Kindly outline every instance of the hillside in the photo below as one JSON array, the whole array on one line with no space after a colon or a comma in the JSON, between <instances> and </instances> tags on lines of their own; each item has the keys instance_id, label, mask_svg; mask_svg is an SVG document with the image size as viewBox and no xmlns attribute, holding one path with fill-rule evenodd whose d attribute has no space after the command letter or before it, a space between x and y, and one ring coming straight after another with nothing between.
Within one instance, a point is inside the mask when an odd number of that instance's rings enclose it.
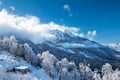
<instances>
[{"instance_id":1,"label":"hillside","mask_svg":"<svg viewBox=\"0 0 120 80\"><path fill-rule=\"evenodd\" d=\"M41 53L48 50L51 53L56 56L59 60L63 58L67 58L69 61L73 60L78 66L79 62L81 62L85 60L91 64L91 68L96 68L94 67L101 68L103 64L107 63L111 63L114 67L117 67L119 63L120 58L119 55L120 57L120 52L108 47L109 46L105 46L94 41L92 41L88 39L74 35L67 32L62 32L57 30L53 30L52 32L51 30L51 35L52 33L55 37L55 39L53 40L44 40L41 42L36 44L32 42L29 40L24 40L18 39L22 42L27 42L33 49L36 54L39 53Z\"/></svg>"},{"instance_id":2,"label":"hillside","mask_svg":"<svg viewBox=\"0 0 120 80\"><path fill-rule=\"evenodd\" d=\"M8 80L17 80L15 79L19 80L23 79L21 80L53 80L44 72L46 71L40 68L38 68L30 64L24 60L22 59L24 58L17 57L13 55L8 52L7 52L0 50L0 80L5 80L3 79ZM31 73L23 74L10 71L12 72L5 72L11 70L16 67L20 67L18 66L27 66L29 68L30 72Z\"/></svg>"},{"instance_id":3,"label":"hillside","mask_svg":"<svg viewBox=\"0 0 120 80\"><path fill-rule=\"evenodd\" d=\"M41 54L35 54L34 49L27 43L20 42L13 36L9 36L11 37L4 37L0 39L0 80L17 80L15 79L22 80L20 79L25 80L95 80L93 79L98 80L99 78L99 80L103 79L105 80L109 78L113 80L118 80L120 79L119 74L120 76L120 72L118 69L114 70L113 70L111 65L109 63L105 63L101 68L101 72L100 69L94 68L94 72L92 69L91 71L90 64L85 60L84 60L81 62L79 62L79 66L75 64L75 63L73 60L69 61L65 58L63 58L60 60L48 51L41 52L43 53ZM110 76L108 78L108 75L112 75ZM101 73L102 71L102 75Z\"/></svg>"}]
</instances>

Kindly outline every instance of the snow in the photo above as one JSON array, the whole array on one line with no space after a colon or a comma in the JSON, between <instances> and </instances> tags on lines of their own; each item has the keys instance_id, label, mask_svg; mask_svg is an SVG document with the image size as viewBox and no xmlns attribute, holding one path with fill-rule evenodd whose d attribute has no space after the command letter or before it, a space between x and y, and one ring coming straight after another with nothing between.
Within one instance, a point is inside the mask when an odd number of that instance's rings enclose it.
<instances>
[{"instance_id":1,"label":"snow","mask_svg":"<svg viewBox=\"0 0 120 80\"><path fill-rule=\"evenodd\" d=\"M68 49L66 50L71 53L76 53L72 50Z\"/></svg>"},{"instance_id":2,"label":"snow","mask_svg":"<svg viewBox=\"0 0 120 80\"><path fill-rule=\"evenodd\" d=\"M120 51L120 43L110 43L112 44L108 44L107 46L116 50L116 51Z\"/></svg>"},{"instance_id":3,"label":"snow","mask_svg":"<svg viewBox=\"0 0 120 80\"><path fill-rule=\"evenodd\" d=\"M65 48L76 48L81 47L85 47L85 45L84 44L72 43L61 43L58 45L60 45Z\"/></svg>"},{"instance_id":4,"label":"snow","mask_svg":"<svg viewBox=\"0 0 120 80\"><path fill-rule=\"evenodd\" d=\"M14 68L16 68L14 67L21 69L28 68L28 66L30 71L31 71L29 74L34 76L35 77L40 80L53 80L46 74L45 70L41 69L42 68L37 68L29 64L21 58L17 57L14 56L7 52L1 51L0 49L0 70L3 72L7 72L5 71L10 70ZM17 66L18 66L20 67L16 67ZM2 71L1 69L2 67Z\"/></svg>"},{"instance_id":5,"label":"snow","mask_svg":"<svg viewBox=\"0 0 120 80\"><path fill-rule=\"evenodd\" d=\"M93 58L89 56L83 52L81 52L79 53L85 56L86 57L91 58Z\"/></svg>"},{"instance_id":6,"label":"snow","mask_svg":"<svg viewBox=\"0 0 120 80\"><path fill-rule=\"evenodd\" d=\"M87 48L92 47L90 48L95 47L100 47L100 45L93 43L89 41L85 41L82 43L67 43L69 42L64 43L60 43L57 45L60 45L65 48Z\"/></svg>"},{"instance_id":7,"label":"snow","mask_svg":"<svg viewBox=\"0 0 120 80\"><path fill-rule=\"evenodd\" d=\"M20 67L15 67L15 69L28 69L28 66L18 66Z\"/></svg>"},{"instance_id":8,"label":"snow","mask_svg":"<svg viewBox=\"0 0 120 80\"><path fill-rule=\"evenodd\" d=\"M74 54L75 52L74 51L70 49L66 49L62 47L57 47L60 49L67 52Z\"/></svg>"},{"instance_id":9,"label":"snow","mask_svg":"<svg viewBox=\"0 0 120 80\"><path fill-rule=\"evenodd\" d=\"M0 66L1 64L3 68L4 67L3 71L9 70L10 68L10 70L14 67L20 64L17 62L19 61L15 60L15 58L8 53L4 52L0 52L0 58L1 62L0 60Z\"/></svg>"},{"instance_id":10,"label":"snow","mask_svg":"<svg viewBox=\"0 0 120 80\"><path fill-rule=\"evenodd\" d=\"M32 69L35 70L31 73L36 76L37 76L38 79L43 80L53 80L46 74L45 70L41 69Z\"/></svg>"}]
</instances>

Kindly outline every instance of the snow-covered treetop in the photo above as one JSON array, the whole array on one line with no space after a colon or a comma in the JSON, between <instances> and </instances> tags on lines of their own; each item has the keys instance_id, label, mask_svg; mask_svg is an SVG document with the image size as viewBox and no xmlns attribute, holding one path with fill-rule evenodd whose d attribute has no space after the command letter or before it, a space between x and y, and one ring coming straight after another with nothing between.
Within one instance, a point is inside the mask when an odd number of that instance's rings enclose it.
<instances>
[{"instance_id":1,"label":"snow-covered treetop","mask_svg":"<svg viewBox=\"0 0 120 80\"><path fill-rule=\"evenodd\" d=\"M108 63L106 63L106 64L102 66L102 72L103 74L107 74L113 72L112 66Z\"/></svg>"}]
</instances>

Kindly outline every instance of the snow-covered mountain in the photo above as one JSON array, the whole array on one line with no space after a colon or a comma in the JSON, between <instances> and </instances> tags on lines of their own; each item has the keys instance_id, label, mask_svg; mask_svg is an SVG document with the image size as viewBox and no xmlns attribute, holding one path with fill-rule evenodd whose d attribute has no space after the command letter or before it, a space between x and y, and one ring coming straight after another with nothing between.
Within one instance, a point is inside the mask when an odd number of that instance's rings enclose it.
<instances>
[{"instance_id":1,"label":"snow-covered mountain","mask_svg":"<svg viewBox=\"0 0 120 80\"><path fill-rule=\"evenodd\" d=\"M119 60L119 53L115 53L116 52L112 49L108 47L103 46L97 43L84 38L82 39L80 45L75 44L73 45L69 44L71 47L68 46L68 43L66 48L64 45L60 45L64 42L43 41L45 42L39 44L35 44L28 40L26 41L20 39L16 39L14 36L6 37L4 35L4 37L0 39L0 80L25 80L86 80L95 80L99 78L101 80L101 77L96 67L100 69L101 67L99 66L103 66L101 70L103 75L102 76L103 78L106 77L105 80L109 77L107 76L106 75L107 72L107 75L111 75L110 78L111 79L119 80L120 78L119 76L120 72L119 70L113 70L111 65L112 63L113 67L119 68L119 62L115 60ZM107 50L111 52L111 51L115 52L113 53L102 56L96 55L94 52L96 51L96 53L99 52L99 54L103 54L101 50L102 50L103 47L104 54ZM86 41L90 43L88 44L82 43L83 40L83 42L86 40ZM92 49L94 49L93 52L90 53L91 48ZM88 63L86 62L89 62L91 65L91 69ZM95 71L94 73L92 69L95 69ZM90 44L92 44L96 46L92 46ZM105 62L109 62L111 64L109 64ZM110 56L113 58L108 58ZM84 46L80 46L82 45L86 45ZM89 54L93 53L92 55ZM80 38L79 36L78 40ZM47 49L47 51L44 50ZM72 38L74 37L73 35ZM95 49L97 48L98 50ZM96 64L95 62L96 60ZM78 65L79 63L79 67Z\"/></svg>"},{"instance_id":2,"label":"snow-covered mountain","mask_svg":"<svg viewBox=\"0 0 120 80\"><path fill-rule=\"evenodd\" d=\"M13 14L10 14L6 9L2 9L0 12L0 80L52 80L98 80L120 80L120 71L118 70L113 71L112 66L120 69L119 64L120 66L119 60L120 62L120 52L111 48L107 46L102 45L94 41L92 41L86 38L84 38L87 37L93 38L96 34L96 31L88 31L87 35L81 32L82 33L85 37L81 37L80 36L80 29L75 27L65 26L57 24L53 22L46 23L42 23L38 17L34 16L27 15L25 16L21 16ZM25 69L30 72L24 73L26 74L22 73L23 70L27 71ZM101 72L95 68L101 68ZM97 71L93 72L94 68L95 69ZM100 74L102 71L102 75L100 75ZM88 65L90 64L91 66Z\"/></svg>"},{"instance_id":3,"label":"snow-covered mountain","mask_svg":"<svg viewBox=\"0 0 120 80\"><path fill-rule=\"evenodd\" d=\"M21 38L19 36L15 36L20 43L28 43L32 48L36 54L41 53L45 51L50 51L51 55L52 54L60 60L63 58L67 58L69 61L73 60L78 66L79 62L81 62L85 60L90 63L92 68L99 67L97 68L101 68L101 66L107 62L111 63L112 65L113 63L113 67L117 66L119 64L115 64L120 60L120 52L108 47L109 46L105 46L98 43L94 41L92 41L88 39L83 37L79 37L78 35L74 34L73 34L69 31L52 30L50 30L49 33L50 34L54 36L54 38L52 39L48 39L40 38L41 40L37 40L41 42L35 43L33 41ZM40 41L42 40L42 42Z\"/></svg>"},{"instance_id":4,"label":"snow-covered mountain","mask_svg":"<svg viewBox=\"0 0 120 80\"><path fill-rule=\"evenodd\" d=\"M62 32L58 30L51 30L53 31L49 32L55 36L55 39L53 40L45 40L41 43L37 44L35 44L28 40L20 40L23 42L27 42L32 47L36 54L37 53L41 53L48 50L49 51L51 51L49 52L53 54L59 59L66 58L70 61L73 60L78 66L79 62L85 61L84 60L88 61L91 65L91 67L98 67L100 68L104 63L108 62L112 64L114 65L112 66L116 66L115 62L119 61L120 59L119 54L120 56L120 52L117 51L106 46L104 46L94 41L92 41L88 39L82 37L76 36L78 35L71 34L68 32Z\"/></svg>"},{"instance_id":5,"label":"snow-covered mountain","mask_svg":"<svg viewBox=\"0 0 120 80\"><path fill-rule=\"evenodd\" d=\"M80 35L80 29L75 27L65 26L54 23L55 22L43 23L41 22L38 17L32 16L21 16L13 14L10 14L6 9L2 9L4 10L0 11L0 21L1 19L0 26L0 37L3 36L9 36L14 35L20 43L28 43L32 48L36 54L41 53L48 50L53 54L59 59L66 58L69 60L73 60L78 66L78 63L84 61L82 60L87 60L91 65L93 67L98 67L107 62L109 62L113 64L114 65L116 65L116 61L119 61L120 57L119 59L120 52L117 51L106 46L104 46L94 41L81 37L79 37ZM93 31L93 33L89 31L89 35L92 33L92 38L96 33L96 31ZM6 17L6 19L3 18Z\"/></svg>"},{"instance_id":6,"label":"snow-covered mountain","mask_svg":"<svg viewBox=\"0 0 120 80\"><path fill-rule=\"evenodd\" d=\"M115 49L115 50L120 52L120 44L118 43L114 43L112 44L108 44L107 46L111 48Z\"/></svg>"}]
</instances>

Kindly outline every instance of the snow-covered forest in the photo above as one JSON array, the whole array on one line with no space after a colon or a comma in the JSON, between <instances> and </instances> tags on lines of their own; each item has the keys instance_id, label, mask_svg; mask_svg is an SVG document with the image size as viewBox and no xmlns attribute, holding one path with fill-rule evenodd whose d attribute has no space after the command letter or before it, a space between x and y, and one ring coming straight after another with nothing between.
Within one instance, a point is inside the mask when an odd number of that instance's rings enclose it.
<instances>
[{"instance_id":1,"label":"snow-covered forest","mask_svg":"<svg viewBox=\"0 0 120 80\"><path fill-rule=\"evenodd\" d=\"M99 69L95 68L93 72L92 69L91 71L90 64L85 61L81 62L78 67L74 61L69 61L65 58L59 60L52 54L48 51L46 51L42 53L34 53L33 49L28 45L30 44L24 43L24 44L18 41L14 36L9 36L11 37L4 37L0 38L0 50L7 52L8 52L12 55L13 55L18 58L20 58L26 61L30 64L37 68L42 69L44 69L47 75L53 80L120 80L120 71L119 69L113 70L111 65L108 63L107 63L101 67L103 68ZM6 72L2 66L2 64L0 64L0 80L42 80L39 78L37 78L30 74L28 74L33 72L30 72L26 74L17 73L11 72ZM9 65L8 66L9 68Z\"/></svg>"}]
</instances>

